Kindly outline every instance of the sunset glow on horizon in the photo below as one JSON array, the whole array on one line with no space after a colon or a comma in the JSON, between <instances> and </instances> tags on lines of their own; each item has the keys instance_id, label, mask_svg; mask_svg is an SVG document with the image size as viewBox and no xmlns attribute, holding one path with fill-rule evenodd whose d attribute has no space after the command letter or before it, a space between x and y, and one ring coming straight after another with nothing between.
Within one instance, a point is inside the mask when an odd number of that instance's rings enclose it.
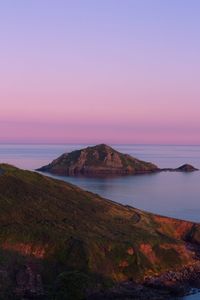
<instances>
[{"instance_id":1,"label":"sunset glow on horizon","mask_svg":"<svg viewBox=\"0 0 200 300\"><path fill-rule=\"evenodd\" d=\"M200 144L200 83L200 46L199 35L200 21L199 17L200 9L199 1L176 0L162 1L103 0L99 1L85 0L72 0L15 1L10 0L0 3L1 48L0 65L0 97L1 101L0 118L0 143L110 143L185 144Z\"/></svg>"}]
</instances>

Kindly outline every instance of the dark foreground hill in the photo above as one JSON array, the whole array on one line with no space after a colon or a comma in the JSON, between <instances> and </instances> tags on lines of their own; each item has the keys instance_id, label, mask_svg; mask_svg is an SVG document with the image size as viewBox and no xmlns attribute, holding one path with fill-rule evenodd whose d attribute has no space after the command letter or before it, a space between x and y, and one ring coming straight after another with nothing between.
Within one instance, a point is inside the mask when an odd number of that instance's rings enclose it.
<instances>
[{"instance_id":1,"label":"dark foreground hill","mask_svg":"<svg viewBox=\"0 0 200 300\"><path fill-rule=\"evenodd\" d=\"M111 174L116 175L135 174L148 173L154 172L158 170L157 166L151 163L139 160L127 154L123 154L104 144L100 144L95 146L73 151L74 152L63 154L48 165L38 169L39 171L48 172L60 175L75 175L79 174L86 175L107 175Z\"/></svg>"},{"instance_id":2,"label":"dark foreground hill","mask_svg":"<svg viewBox=\"0 0 200 300\"><path fill-rule=\"evenodd\" d=\"M0 299L106 299L156 299L155 295L165 293L165 288L177 288L177 282L188 282L194 274L199 274L198 244L200 243L200 225L192 223L158 216L129 207L124 206L102 198L97 195L84 191L73 185L46 177L33 172L25 171L1 163L0 168ZM138 283L144 284L145 281L146 286L142 285L138 290ZM159 290L154 290L155 286L163 287Z\"/></svg>"}]
</instances>

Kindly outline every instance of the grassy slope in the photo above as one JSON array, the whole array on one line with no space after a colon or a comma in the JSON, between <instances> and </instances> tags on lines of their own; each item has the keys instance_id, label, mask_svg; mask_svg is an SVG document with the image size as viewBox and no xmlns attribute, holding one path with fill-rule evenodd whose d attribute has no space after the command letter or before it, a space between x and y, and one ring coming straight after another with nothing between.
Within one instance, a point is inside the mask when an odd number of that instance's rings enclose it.
<instances>
[{"instance_id":1,"label":"grassy slope","mask_svg":"<svg viewBox=\"0 0 200 300\"><path fill-rule=\"evenodd\" d=\"M33 172L25 171L6 165L0 165L1 174L0 181L0 267L8 261L12 266L14 258L20 264L29 257L35 257L42 266L44 281L50 285L62 271L73 269L79 270L89 274L94 274L116 281L131 279L142 280L144 276L162 272L169 269L175 269L187 264L194 262L193 253L187 249L183 238L188 237L193 241L199 242L199 226L192 223L165 218L146 213L133 208L120 205L108 200L103 199L97 195L84 191L73 185L49 178ZM21 258L18 261L18 254Z\"/></svg>"}]
</instances>

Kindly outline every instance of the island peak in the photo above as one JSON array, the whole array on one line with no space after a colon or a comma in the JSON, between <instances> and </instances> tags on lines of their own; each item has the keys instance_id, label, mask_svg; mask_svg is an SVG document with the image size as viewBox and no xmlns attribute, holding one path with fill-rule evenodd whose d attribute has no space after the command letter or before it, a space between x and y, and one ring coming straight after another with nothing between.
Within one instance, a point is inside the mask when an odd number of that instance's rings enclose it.
<instances>
[{"instance_id":1,"label":"island peak","mask_svg":"<svg viewBox=\"0 0 200 300\"><path fill-rule=\"evenodd\" d=\"M151 173L159 170L157 166L149 162L143 161L126 154L121 153L109 146L105 144L97 144L99 145L91 146L78 150L73 151L69 153L65 153L53 161L48 165L38 169L38 171L47 172L60 175L80 175L78 174L87 175L127 175L136 174Z\"/></svg>"}]
</instances>

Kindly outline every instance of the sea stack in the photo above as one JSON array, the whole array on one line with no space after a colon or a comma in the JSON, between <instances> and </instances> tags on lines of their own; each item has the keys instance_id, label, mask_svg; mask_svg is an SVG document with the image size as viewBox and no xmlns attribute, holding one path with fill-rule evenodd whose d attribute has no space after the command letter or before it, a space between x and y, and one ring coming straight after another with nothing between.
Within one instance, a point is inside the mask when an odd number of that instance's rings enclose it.
<instances>
[{"instance_id":1,"label":"sea stack","mask_svg":"<svg viewBox=\"0 0 200 300\"><path fill-rule=\"evenodd\" d=\"M199 170L193 166L189 164L185 164L176 169L178 171L187 172L191 172Z\"/></svg>"}]
</instances>

